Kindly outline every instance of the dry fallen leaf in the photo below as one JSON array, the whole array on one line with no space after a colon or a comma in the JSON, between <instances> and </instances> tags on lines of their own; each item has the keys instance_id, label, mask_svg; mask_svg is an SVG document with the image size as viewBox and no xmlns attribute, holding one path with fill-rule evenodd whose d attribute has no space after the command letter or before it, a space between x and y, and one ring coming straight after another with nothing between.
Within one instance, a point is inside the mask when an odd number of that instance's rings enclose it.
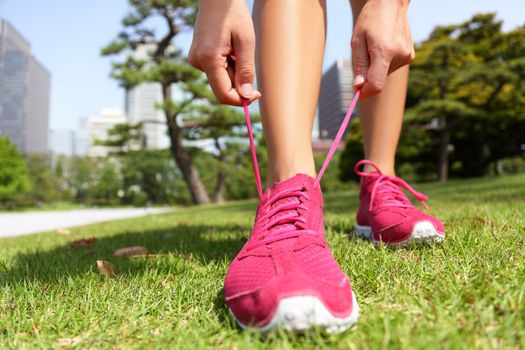
<instances>
[{"instance_id":1,"label":"dry fallen leaf","mask_svg":"<svg viewBox=\"0 0 525 350\"><path fill-rule=\"evenodd\" d=\"M72 232L69 229L65 228L58 228L56 231L57 234L64 235L68 235Z\"/></svg>"},{"instance_id":2,"label":"dry fallen leaf","mask_svg":"<svg viewBox=\"0 0 525 350\"><path fill-rule=\"evenodd\" d=\"M71 247L80 248L86 247L90 247L95 243L96 239L95 237L91 237L91 238L75 240L70 242L69 244Z\"/></svg>"},{"instance_id":3,"label":"dry fallen leaf","mask_svg":"<svg viewBox=\"0 0 525 350\"><path fill-rule=\"evenodd\" d=\"M115 274L115 269L113 265L108 261L102 260L97 260L97 266L100 273L108 277L113 277Z\"/></svg>"},{"instance_id":4,"label":"dry fallen leaf","mask_svg":"<svg viewBox=\"0 0 525 350\"><path fill-rule=\"evenodd\" d=\"M64 338L58 339L57 344L58 346L67 347L71 347L75 346L79 344L81 340L81 337L79 336L71 338Z\"/></svg>"},{"instance_id":5,"label":"dry fallen leaf","mask_svg":"<svg viewBox=\"0 0 525 350\"><path fill-rule=\"evenodd\" d=\"M147 254L149 253L149 249L145 247L141 246L133 246L131 247L127 247L118 249L114 251L113 256L118 257L127 256L142 255Z\"/></svg>"}]
</instances>

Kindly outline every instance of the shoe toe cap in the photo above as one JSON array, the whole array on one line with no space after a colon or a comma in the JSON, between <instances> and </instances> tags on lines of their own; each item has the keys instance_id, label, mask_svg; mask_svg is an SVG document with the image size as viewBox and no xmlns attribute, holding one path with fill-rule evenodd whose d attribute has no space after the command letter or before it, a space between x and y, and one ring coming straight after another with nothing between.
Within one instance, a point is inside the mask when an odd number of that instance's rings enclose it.
<instances>
[{"instance_id":1,"label":"shoe toe cap","mask_svg":"<svg viewBox=\"0 0 525 350\"><path fill-rule=\"evenodd\" d=\"M300 296L313 296L319 298L334 317L347 317L352 311L353 306L352 297L352 290L347 278L339 285L336 286L314 279L303 274L298 274L294 275L284 275L271 280L268 284L255 291L240 295L234 296L230 296L226 295L226 302L236 320L243 325L249 325L253 327L261 327L271 322L281 300L291 297Z\"/></svg>"}]
</instances>

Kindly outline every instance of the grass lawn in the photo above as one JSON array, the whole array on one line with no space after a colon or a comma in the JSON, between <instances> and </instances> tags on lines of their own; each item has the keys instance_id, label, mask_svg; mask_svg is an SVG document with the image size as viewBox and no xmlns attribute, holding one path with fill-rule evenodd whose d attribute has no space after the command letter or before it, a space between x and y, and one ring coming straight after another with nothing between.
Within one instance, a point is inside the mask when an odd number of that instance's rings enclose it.
<instances>
[{"instance_id":1,"label":"grass lawn","mask_svg":"<svg viewBox=\"0 0 525 350\"><path fill-rule=\"evenodd\" d=\"M0 240L0 348L159 348L199 349L204 348L240 349L276 348L405 349L505 349L525 349L525 175L500 178L491 178L416 186L431 197L430 205L434 213L446 222L447 238L442 246L399 249L375 248L370 244L353 238L352 230L357 202L355 190L326 196L327 237L338 261L349 275L361 308L361 316L356 326L344 334L329 336L312 333L300 336L278 333L262 336L239 330L230 318L223 302L222 282L228 265L249 233L254 213L255 201L237 202L219 206L181 209L171 213L72 229L70 235L50 233ZM112 257L112 253L119 247L143 245L159 256L147 258ZM112 279L99 274L95 262L100 259L111 261L117 270ZM67 242L94 236L98 239L91 247L73 248Z\"/></svg>"}]
</instances>

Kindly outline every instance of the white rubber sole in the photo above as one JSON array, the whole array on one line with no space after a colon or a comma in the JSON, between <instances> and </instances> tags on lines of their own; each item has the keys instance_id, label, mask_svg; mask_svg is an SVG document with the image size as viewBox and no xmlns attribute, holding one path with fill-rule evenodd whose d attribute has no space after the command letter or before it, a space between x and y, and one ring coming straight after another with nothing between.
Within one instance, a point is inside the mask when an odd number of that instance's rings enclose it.
<instances>
[{"instance_id":1,"label":"white rubber sole","mask_svg":"<svg viewBox=\"0 0 525 350\"><path fill-rule=\"evenodd\" d=\"M262 327L254 327L245 325L238 321L230 310L230 312L241 328L248 329L263 333L275 329L283 329L289 331L304 331L317 328L332 334L340 333L348 329L357 321L359 314L359 308L354 294L352 291L352 302L353 308L351 314L345 318L339 318L334 316L325 306L320 299L315 296L298 296L286 298L281 300L275 313L271 321L266 325Z\"/></svg>"},{"instance_id":2,"label":"white rubber sole","mask_svg":"<svg viewBox=\"0 0 525 350\"><path fill-rule=\"evenodd\" d=\"M436 229L433 224L429 221L427 220L416 223L410 236L407 240L401 242L395 243L388 243L377 240L374 239L372 230L370 226L355 225L356 236L366 240L372 240L375 246L377 246L383 243L392 246L404 246L412 244L425 243L441 243L444 239L444 235L440 234Z\"/></svg>"}]
</instances>

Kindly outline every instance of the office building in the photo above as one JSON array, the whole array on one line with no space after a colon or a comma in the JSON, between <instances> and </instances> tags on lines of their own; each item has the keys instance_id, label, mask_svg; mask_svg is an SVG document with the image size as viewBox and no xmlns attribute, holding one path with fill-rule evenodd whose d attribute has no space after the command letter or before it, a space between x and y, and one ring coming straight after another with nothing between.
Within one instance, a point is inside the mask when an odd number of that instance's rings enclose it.
<instances>
[{"instance_id":1,"label":"office building","mask_svg":"<svg viewBox=\"0 0 525 350\"><path fill-rule=\"evenodd\" d=\"M334 139L350 104L353 97L353 74L351 61L339 59L323 74L321 85L318 112L318 126L320 139Z\"/></svg>"},{"instance_id":2,"label":"office building","mask_svg":"<svg viewBox=\"0 0 525 350\"><path fill-rule=\"evenodd\" d=\"M87 138L87 155L93 157L105 157L111 152L111 148L103 145L97 145L97 141L105 141L109 139L108 131L117 125L128 123L128 119L124 113L120 109L114 108L105 108L107 109L102 109L100 115L96 115L85 118L85 124L83 128Z\"/></svg>"},{"instance_id":3,"label":"office building","mask_svg":"<svg viewBox=\"0 0 525 350\"><path fill-rule=\"evenodd\" d=\"M31 53L30 43L6 20L0 19L0 136L7 136L17 147L20 152L27 153L46 153L48 149L49 106L51 77L49 72L38 61Z\"/></svg>"},{"instance_id":4,"label":"office building","mask_svg":"<svg viewBox=\"0 0 525 350\"><path fill-rule=\"evenodd\" d=\"M167 133L167 126L164 112L156 107L163 102L162 90L159 83L153 83L149 82L140 84L126 91L125 100L125 112L131 123L135 123L142 122L146 147L152 149L163 149L169 147L169 139ZM149 60L149 51L154 48L150 45L141 45L135 51L134 55L136 59Z\"/></svg>"}]
</instances>

